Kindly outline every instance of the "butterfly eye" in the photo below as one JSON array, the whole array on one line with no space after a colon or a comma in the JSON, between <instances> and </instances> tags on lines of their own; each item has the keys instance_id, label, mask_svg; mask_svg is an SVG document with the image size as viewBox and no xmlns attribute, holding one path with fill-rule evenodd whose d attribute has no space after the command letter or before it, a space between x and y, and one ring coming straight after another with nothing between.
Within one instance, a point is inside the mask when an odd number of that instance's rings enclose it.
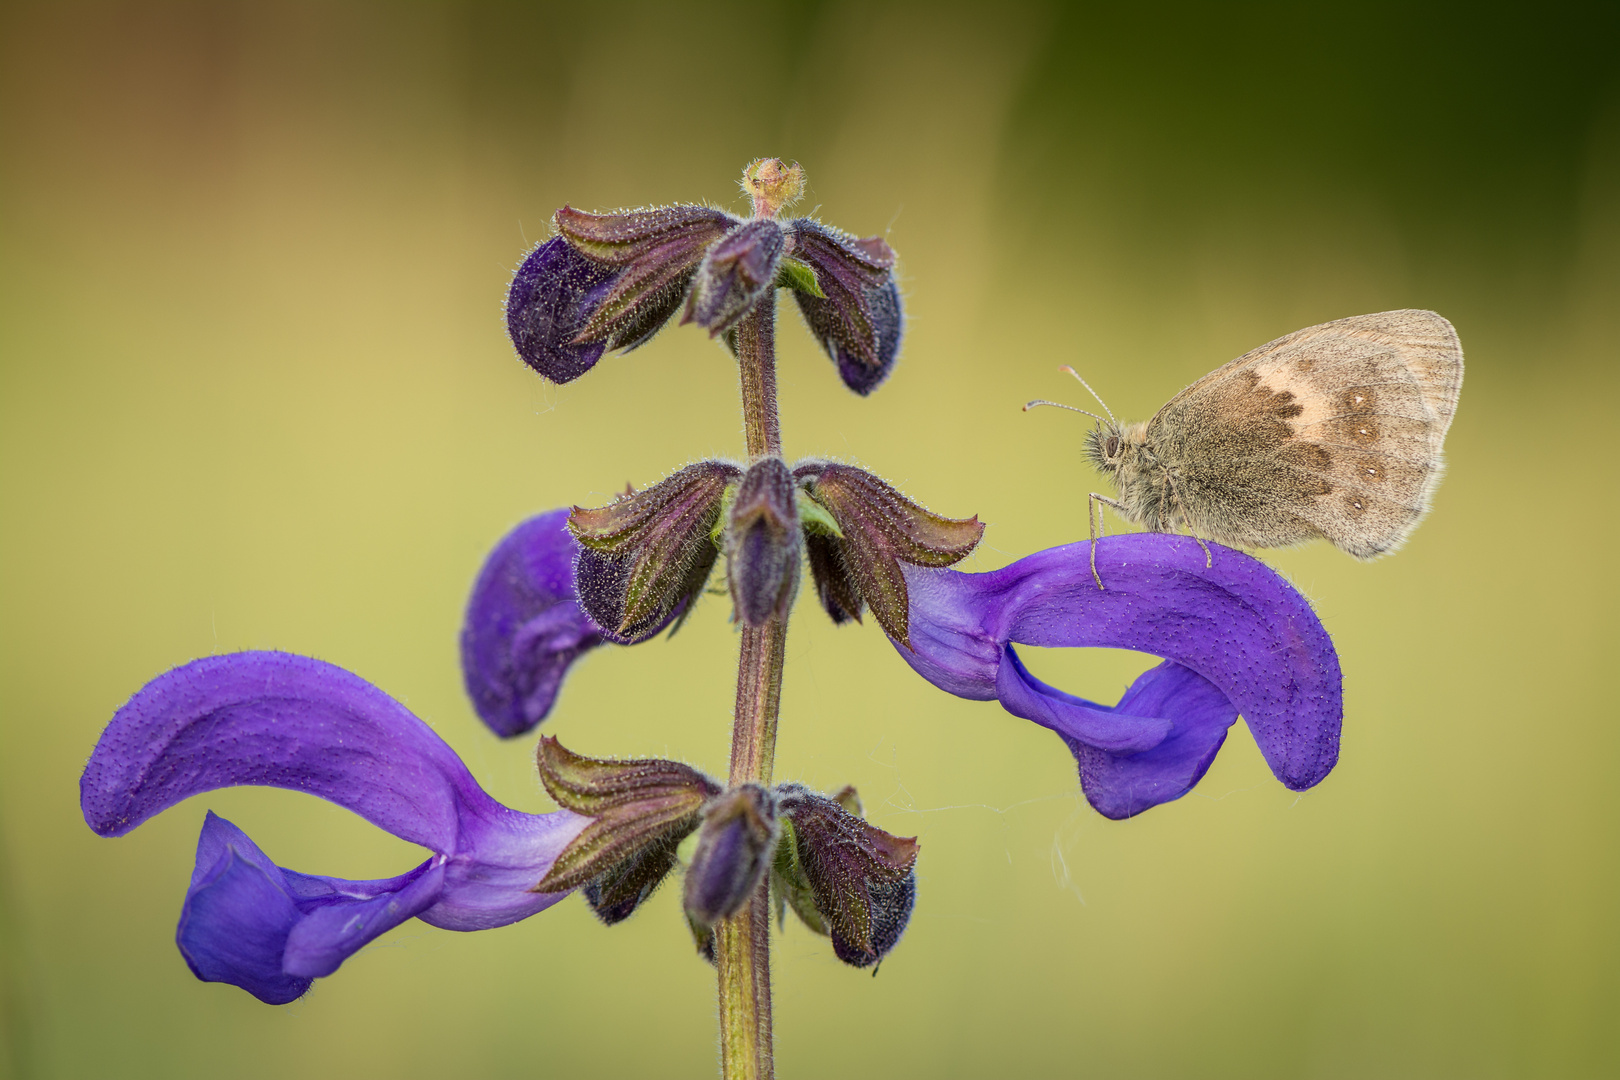
<instances>
[{"instance_id":1,"label":"butterfly eye","mask_svg":"<svg viewBox=\"0 0 1620 1080\"><path fill-rule=\"evenodd\" d=\"M1110 435L1105 442L1105 453L1106 457L1111 459L1118 455L1119 447L1119 441L1118 437Z\"/></svg>"}]
</instances>

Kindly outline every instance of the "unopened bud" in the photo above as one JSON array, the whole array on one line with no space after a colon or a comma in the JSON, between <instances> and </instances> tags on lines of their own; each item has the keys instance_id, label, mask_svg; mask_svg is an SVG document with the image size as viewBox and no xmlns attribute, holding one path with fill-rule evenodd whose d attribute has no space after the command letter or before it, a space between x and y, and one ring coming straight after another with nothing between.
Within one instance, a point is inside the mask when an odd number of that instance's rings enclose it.
<instances>
[{"instance_id":1,"label":"unopened bud","mask_svg":"<svg viewBox=\"0 0 1620 1080\"><path fill-rule=\"evenodd\" d=\"M728 562L728 579L738 621L760 627L773 618L785 618L797 590L802 543L795 479L781 458L767 457L753 463L739 485L727 521L725 545Z\"/></svg>"},{"instance_id":2,"label":"unopened bud","mask_svg":"<svg viewBox=\"0 0 1620 1080\"><path fill-rule=\"evenodd\" d=\"M708 251L693 280L682 322L694 322L709 330L711 338L723 334L738 322L768 290L774 288L780 262L787 244L783 227L774 221L757 219L735 227Z\"/></svg>"},{"instance_id":3,"label":"unopened bud","mask_svg":"<svg viewBox=\"0 0 1620 1080\"><path fill-rule=\"evenodd\" d=\"M745 783L711 800L703 809L703 819L692 860L686 872L684 899L687 916L694 927L709 927L739 910L758 888L771 863L778 839L774 794L757 783Z\"/></svg>"},{"instance_id":4,"label":"unopened bud","mask_svg":"<svg viewBox=\"0 0 1620 1080\"><path fill-rule=\"evenodd\" d=\"M928 511L873 474L852 466L811 460L798 463L792 471L806 493L838 523L840 538L818 537L819 550L812 548L811 565L822 601L836 622L859 615L859 603L852 608L847 595L852 588L869 607L886 633L900 643L909 645L909 595L899 562L928 567L947 567L967 556L982 537L984 526L975 519L950 519Z\"/></svg>"},{"instance_id":5,"label":"unopened bud","mask_svg":"<svg viewBox=\"0 0 1620 1080\"><path fill-rule=\"evenodd\" d=\"M741 186L753 201L756 218L773 218L783 209L801 199L805 185L805 172L799 164L788 165L775 157L755 161L745 168Z\"/></svg>"},{"instance_id":6,"label":"unopened bud","mask_svg":"<svg viewBox=\"0 0 1620 1080\"><path fill-rule=\"evenodd\" d=\"M811 219L803 218L793 220L793 259L809 269L810 288L798 282L807 275L784 275L784 283L790 285L810 331L837 366L846 386L864 396L886 380L898 355L903 329L903 307L894 274L895 253L881 237L858 239Z\"/></svg>"}]
</instances>

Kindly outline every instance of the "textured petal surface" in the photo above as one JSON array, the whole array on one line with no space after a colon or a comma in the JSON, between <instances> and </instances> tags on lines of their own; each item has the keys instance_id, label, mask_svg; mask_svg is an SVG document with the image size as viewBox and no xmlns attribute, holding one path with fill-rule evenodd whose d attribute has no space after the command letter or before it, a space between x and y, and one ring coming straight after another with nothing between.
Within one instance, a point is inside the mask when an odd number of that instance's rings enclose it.
<instances>
[{"instance_id":1,"label":"textured petal surface","mask_svg":"<svg viewBox=\"0 0 1620 1080\"><path fill-rule=\"evenodd\" d=\"M1151 533L1108 538L1098 546L1097 565L1107 588L1099 591L1091 576L1088 543L1049 548L989 574L905 566L910 595L912 650L898 649L919 674L952 694L982 700L994 699L1100 752L1126 753L1131 741L1120 728L1116 751L1087 741L1086 725L1104 723L1097 711L1171 721L1171 731L1152 749L1139 751L1187 761L1177 767L1195 783L1220 743L1213 732L1222 713L1205 682L1244 717L1274 774L1287 786L1298 791L1320 782L1337 761L1342 705L1340 668L1331 641L1304 597L1268 567L1243 553L1213 545L1213 565L1206 568L1203 552L1190 538ZM1161 668L1147 674L1112 711L1034 681L1020 665L1003 674L1008 642L1047 647L1112 647L1163 656L1200 678L1198 683ZM1136 796L1108 797L1108 806L1146 808ZM1095 784L1112 771L1091 767Z\"/></svg>"},{"instance_id":2,"label":"textured petal surface","mask_svg":"<svg viewBox=\"0 0 1620 1080\"><path fill-rule=\"evenodd\" d=\"M482 791L449 746L399 703L351 673L319 661L284 653L241 653L196 661L154 679L113 716L81 778L81 804L87 822L101 835L122 835L152 815L191 795L227 786L257 784L305 791L349 808L394 834L435 850L435 856L400 878L362 882L299 873L276 866L239 829L210 813L202 834L176 941L199 979L234 983L270 1003L289 1002L374 938L414 915L444 929L475 930L506 924L545 909L566 894L531 891L589 819L566 811L532 815L505 808Z\"/></svg>"},{"instance_id":3,"label":"textured petal surface","mask_svg":"<svg viewBox=\"0 0 1620 1080\"><path fill-rule=\"evenodd\" d=\"M549 714L569 667L583 654L608 640L579 607L575 589L574 563L580 547L566 528L569 511L561 508L525 521L499 542L486 561L471 592L461 639L464 682L478 715L498 736L511 737L529 732Z\"/></svg>"},{"instance_id":4,"label":"textured petal surface","mask_svg":"<svg viewBox=\"0 0 1620 1080\"><path fill-rule=\"evenodd\" d=\"M876 365L869 365L861 362L845 348L837 346L835 360L840 376L848 388L862 396L868 395L885 381L893 371L903 334L903 306L897 283L892 279L866 295L876 336L875 353Z\"/></svg>"},{"instance_id":5,"label":"textured petal surface","mask_svg":"<svg viewBox=\"0 0 1620 1080\"><path fill-rule=\"evenodd\" d=\"M574 340L609 293L622 270L583 255L559 235L539 245L524 260L510 285L506 309L508 333L520 358L537 373L554 382L565 383L581 376L599 360L606 348L605 339L579 343Z\"/></svg>"},{"instance_id":6,"label":"textured petal surface","mask_svg":"<svg viewBox=\"0 0 1620 1080\"><path fill-rule=\"evenodd\" d=\"M281 652L247 652L201 659L172 670L151 681L115 714L94 750L81 780L81 803L87 822L101 835L122 835L154 814L192 795L226 786L265 785L307 792L344 806L397 836L441 852L457 851L461 805L493 805L446 743L399 703L358 676L318 660Z\"/></svg>"}]
</instances>

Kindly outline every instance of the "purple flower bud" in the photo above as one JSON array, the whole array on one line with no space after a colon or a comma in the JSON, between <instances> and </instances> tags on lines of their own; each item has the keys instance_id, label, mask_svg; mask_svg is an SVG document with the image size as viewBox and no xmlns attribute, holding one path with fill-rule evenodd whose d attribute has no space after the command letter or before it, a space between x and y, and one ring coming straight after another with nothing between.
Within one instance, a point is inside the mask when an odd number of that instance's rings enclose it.
<instances>
[{"instance_id":1,"label":"purple flower bud","mask_svg":"<svg viewBox=\"0 0 1620 1080\"><path fill-rule=\"evenodd\" d=\"M541 782L558 805L592 820L557 858L537 891L558 892L583 886L587 900L603 921L611 925L627 917L655 890L675 864L677 844L698 827L705 802L721 790L719 785L697 770L678 762L656 759L616 760L586 758L566 750L554 737L543 737L536 753Z\"/></svg>"},{"instance_id":2,"label":"purple flower bud","mask_svg":"<svg viewBox=\"0 0 1620 1080\"><path fill-rule=\"evenodd\" d=\"M729 584L738 621L760 627L772 618L785 618L798 586L801 543L794 478L781 458L767 457L751 466L740 484L731 507L726 532Z\"/></svg>"},{"instance_id":3,"label":"purple flower bud","mask_svg":"<svg viewBox=\"0 0 1620 1080\"><path fill-rule=\"evenodd\" d=\"M658 332L684 303L683 322L695 322L730 343L737 323L775 287L792 288L810 331L829 354L847 386L865 396L887 379L899 352L905 318L894 272L895 253L880 236L860 239L810 219L779 222L776 216L804 192L804 170L776 159L760 159L745 169L743 187L754 203L755 217L749 222L711 208L687 204L597 215L563 206L553 218L559 237L535 248L513 279L507 306L509 332L521 358L543 376L559 383L573 380L591 368L607 349L634 350Z\"/></svg>"},{"instance_id":4,"label":"purple flower bud","mask_svg":"<svg viewBox=\"0 0 1620 1080\"><path fill-rule=\"evenodd\" d=\"M729 790L709 802L703 809L703 820L692 861L686 873L684 900L687 917L696 929L705 929L738 911L757 890L771 864L778 837L774 794L757 783L745 783Z\"/></svg>"},{"instance_id":5,"label":"purple flower bud","mask_svg":"<svg viewBox=\"0 0 1620 1080\"><path fill-rule=\"evenodd\" d=\"M682 322L694 322L709 330L711 338L721 335L738 322L768 290L774 288L778 269L786 244L783 227L773 220L754 220L735 227L709 250L692 284Z\"/></svg>"},{"instance_id":6,"label":"purple flower bud","mask_svg":"<svg viewBox=\"0 0 1620 1080\"><path fill-rule=\"evenodd\" d=\"M813 931L831 935L835 953L843 961L859 968L877 964L899 941L915 902L915 864L919 846L915 838L898 838L865 822L847 807L860 805L851 787L831 799L794 783L777 787L778 813L783 819L783 841L772 869L779 902L789 903Z\"/></svg>"},{"instance_id":7,"label":"purple flower bud","mask_svg":"<svg viewBox=\"0 0 1620 1080\"><path fill-rule=\"evenodd\" d=\"M726 488L743 474L737 466L722 461L703 461L685 468L646 489L621 496L606 507L592 509L574 508L568 526L583 548L575 565L575 581L581 607L613 640L630 645L656 632L680 606L689 604L703 588L719 554L713 539Z\"/></svg>"},{"instance_id":8,"label":"purple flower bud","mask_svg":"<svg viewBox=\"0 0 1620 1080\"><path fill-rule=\"evenodd\" d=\"M903 308L892 270L896 254L881 237L857 239L806 217L791 222L794 240L791 256L814 271L815 288L804 288L792 280L785 283L795 285L795 297L809 329L835 363L846 385L863 397L887 379L897 357L903 330Z\"/></svg>"},{"instance_id":9,"label":"purple flower bud","mask_svg":"<svg viewBox=\"0 0 1620 1080\"><path fill-rule=\"evenodd\" d=\"M509 335L520 358L542 376L556 383L567 383L588 371L600 358L606 347L601 339L582 342L576 339L618 273L614 268L586 257L558 236L537 246L522 263L510 286L506 310Z\"/></svg>"},{"instance_id":10,"label":"purple flower bud","mask_svg":"<svg viewBox=\"0 0 1620 1080\"><path fill-rule=\"evenodd\" d=\"M909 606L906 581L900 563L929 567L946 567L969 555L982 536L984 526L976 519L950 519L932 513L874 475L852 466L811 460L799 463L792 471L811 499L834 518L842 535L836 539L817 535L810 562L822 601L836 623L859 615L859 601L852 606L847 597L851 589L866 603L889 636L902 643L908 642Z\"/></svg>"}]
</instances>

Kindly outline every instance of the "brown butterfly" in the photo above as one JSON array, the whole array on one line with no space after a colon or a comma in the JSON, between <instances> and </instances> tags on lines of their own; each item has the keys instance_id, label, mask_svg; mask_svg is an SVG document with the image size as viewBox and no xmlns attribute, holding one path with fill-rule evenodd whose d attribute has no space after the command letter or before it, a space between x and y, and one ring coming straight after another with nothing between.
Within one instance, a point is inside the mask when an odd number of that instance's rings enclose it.
<instances>
[{"instance_id":1,"label":"brown butterfly","mask_svg":"<svg viewBox=\"0 0 1620 1080\"><path fill-rule=\"evenodd\" d=\"M1398 549L1424 516L1443 472L1442 444L1458 404L1464 362L1457 334L1447 319L1427 310L1398 310L1343 319L1296 331L1229 362L1177 394L1147 422L1121 426L1104 403L1107 419L1074 407L1101 422L1086 437L1089 460L1118 487L1119 500L1093 492L1088 499L1088 526L1095 541L1104 504L1129 521L1163 533L1185 526L1210 557L1204 539L1253 548L1287 546L1322 537L1359 559L1371 559ZM1092 543L1092 571L1101 588ZM1028 408L1060 403L1032 400Z\"/></svg>"}]
</instances>

